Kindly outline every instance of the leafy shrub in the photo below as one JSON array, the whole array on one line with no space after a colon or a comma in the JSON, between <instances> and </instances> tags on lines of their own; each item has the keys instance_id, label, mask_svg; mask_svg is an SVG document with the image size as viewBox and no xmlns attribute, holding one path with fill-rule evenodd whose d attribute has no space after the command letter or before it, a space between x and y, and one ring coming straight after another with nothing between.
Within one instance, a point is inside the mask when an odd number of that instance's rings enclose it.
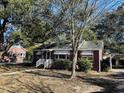
<instances>
[{"instance_id":1,"label":"leafy shrub","mask_svg":"<svg viewBox=\"0 0 124 93\"><path fill-rule=\"evenodd\" d=\"M81 58L78 63L79 71L86 71L87 73L87 71L92 69L93 65L92 67L92 63L88 58L88 57L84 58Z\"/></svg>"},{"instance_id":2,"label":"leafy shrub","mask_svg":"<svg viewBox=\"0 0 124 93\"><path fill-rule=\"evenodd\" d=\"M69 60L57 60L53 62L51 68L54 69L70 69L71 67L72 62Z\"/></svg>"},{"instance_id":3,"label":"leafy shrub","mask_svg":"<svg viewBox=\"0 0 124 93\"><path fill-rule=\"evenodd\" d=\"M108 60L104 60L102 61L101 62L101 71L109 72L107 71L110 69L109 62Z\"/></svg>"}]
</instances>

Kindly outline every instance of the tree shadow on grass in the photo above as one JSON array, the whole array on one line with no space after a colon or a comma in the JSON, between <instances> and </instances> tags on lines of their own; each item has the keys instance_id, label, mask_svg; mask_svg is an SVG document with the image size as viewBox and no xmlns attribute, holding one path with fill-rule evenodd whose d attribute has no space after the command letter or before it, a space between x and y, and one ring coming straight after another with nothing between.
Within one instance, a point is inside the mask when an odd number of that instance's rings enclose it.
<instances>
[{"instance_id":1,"label":"tree shadow on grass","mask_svg":"<svg viewBox=\"0 0 124 93\"><path fill-rule=\"evenodd\" d=\"M91 92L94 93L117 93L118 91L117 87L120 82L116 81L117 80L112 80L108 78L103 78L92 76L94 77L90 76L79 76L78 74L77 79L78 79L83 82L86 82L91 84L94 85L104 88L102 90L95 92ZM29 72L25 72L27 73L35 75L43 76L48 77L58 78L65 79L69 79L70 78L70 74L68 73L63 73L55 71L56 72L52 71L40 71L34 72L36 71L31 71ZM124 73L119 73L115 75L110 75L109 77L119 78L117 76L119 75L122 79L121 75L122 77L124 74ZM121 89L120 91L122 91Z\"/></svg>"},{"instance_id":2,"label":"tree shadow on grass","mask_svg":"<svg viewBox=\"0 0 124 93\"><path fill-rule=\"evenodd\" d=\"M108 77L113 77L111 78L116 79L114 80L118 82L117 89L118 92L116 93L124 93L124 72L120 72L122 71L115 73L116 74L112 74Z\"/></svg>"},{"instance_id":3,"label":"tree shadow on grass","mask_svg":"<svg viewBox=\"0 0 124 93\"><path fill-rule=\"evenodd\" d=\"M50 71L42 71L38 72L34 71L29 71L31 72L25 72L27 73L41 76L49 77L58 78L65 79L69 79L70 77L70 75L68 74L58 72Z\"/></svg>"},{"instance_id":4,"label":"tree shadow on grass","mask_svg":"<svg viewBox=\"0 0 124 93\"><path fill-rule=\"evenodd\" d=\"M42 81L36 82L31 81L33 80L23 80L23 81L18 78L15 78L14 81L16 81L17 85L16 83L16 87L14 83L14 86L11 82L10 85L8 82L8 86L10 87L0 87L0 90L5 91L3 93L7 93L5 92L10 93L54 93L52 89L51 91L51 88L49 86L45 86ZM3 92L0 92L1 93Z\"/></svg>"},{"instance_id":5,"label":"tree shadow on grass","mask_svg":"<svg viewBox=\"0 0 124 93\"><path fill-rule=\"evenodd\" d=\"M111 74L110 76L115 79L122 80L124 79L124 72L118 72L115 74Z\"/></svg>"},{"instance_id":6,"label":"tree shadow on grass","mask_svg":"<svg viewBox=\"0 0 124 93\"><path fill-rule=\"evenodd\" d=\"M2 88L0 88L0 89L5 91L9 93L15 93L13 91L8 89Z\"/></svg>"},{"instance_id":7,"label":"tree shadow on grass","mask_svg":"<svg viewBox=\"0 0 124 93\"><path fill-rule=\"evenodd\" d=\"M95 78L89 77L91 78L87 77L83 77L79 76L77 77L81 79L84 81L92 84L95 85L99 86L103 88L101 91L93 92L91 93L117 93L116 88L117 84L118 83L113 80L100 78Z\"/></svg>"},{"instance_id":8,"label":"tree shadow on grass","mask_svg":"<svg viewBox=\"0 0 124 93\"><path fill-rule=\"evenodd\" d=\"M43 86L45 85L41 82L38 83L40 84L37 84L31 81L22 82L21 80L17 79L16 79L21 85L22 86L26 88L26 89L30 91L29 93L54 93L50 88L49 86ZM16 93L19 91L22 91L17 89L17 90L13 92Z\"/></svg>"}]
</instances>

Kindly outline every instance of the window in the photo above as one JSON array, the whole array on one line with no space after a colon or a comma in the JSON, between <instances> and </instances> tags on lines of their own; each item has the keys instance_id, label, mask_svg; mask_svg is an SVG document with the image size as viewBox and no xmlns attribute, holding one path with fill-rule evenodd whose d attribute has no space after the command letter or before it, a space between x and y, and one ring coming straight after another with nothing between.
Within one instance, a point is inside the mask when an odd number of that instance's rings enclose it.
<instances>
[{"instance_id":1,"label":"window","mask_svg":"<svg viewBox=\"0 0 124 93\"><path fill-rule=\"evenodd\" d=\"M57 59L68 59L68 56L66 55L55 55L54 58Z\"/></svg>"},{"instance_id":2,"label":"window","mask_svg":"<svg viewBox=\"0 0 124 93\"><path fill-rule=\"evenodd\" d=\"M57 59L58 59L58 55L55 55L54 58Z\"/></svg>"},{"instance_id":3,"label":"window","mask_svg":"<svg viewBox=\"0 0 124 93\"><path fill-rule=\"evenodd\" d=\"M66 58L65 55L59 55L59 59L65 59Z\"/></svg>"}]
</instances>

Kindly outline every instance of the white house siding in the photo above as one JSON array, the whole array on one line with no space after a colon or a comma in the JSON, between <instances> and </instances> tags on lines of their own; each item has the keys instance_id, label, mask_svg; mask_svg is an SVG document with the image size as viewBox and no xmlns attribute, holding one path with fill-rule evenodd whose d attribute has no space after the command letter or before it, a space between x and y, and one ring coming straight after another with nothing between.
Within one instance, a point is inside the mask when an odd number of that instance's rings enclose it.
<instances>
[{"instance_id":1,"label":"white house siding","mask_svg":"<svg viewBox=\"0 0 124 93\"><path fill-rule=\"evenodd\" d=\"M66 50L55 50L54 53L54 55L70 55L70 51Z\"/></svg>"},{"instance_id":2,"label":"white house siding","mask_svg":"<svg viewBox=\"0 0 124 93\"><path fill-rule=\"evenodd\" d=\"M103 50L99 50L99 60L101 61L103 58Z\"/></svg>"},{"instance_id":3,"label":"white house siding","mask_svg":"<svg viewBox=\"0 0 124 93\"><path fill-rule=\"evenodd\" d=\"M89 51L86 50L82 51L81 52L81 56L93 56L93 51Z\"/></svg>"}]
</instances>

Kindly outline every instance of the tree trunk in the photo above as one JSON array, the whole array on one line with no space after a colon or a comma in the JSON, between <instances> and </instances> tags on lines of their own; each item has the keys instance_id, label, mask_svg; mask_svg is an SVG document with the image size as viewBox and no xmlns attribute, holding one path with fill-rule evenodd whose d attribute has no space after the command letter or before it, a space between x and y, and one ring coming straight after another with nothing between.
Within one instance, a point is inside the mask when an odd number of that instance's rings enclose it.
<instances>
[{"instance_id":1,"label":"tree trunk","mask_svg":"<svg viewBox=\"0 0 124 93\"><path fill-rule=\"evenodd\" d=\"M1 32L0 35L0 51L5 50L3 49L4 37L3 32Z\"/></svg>"},{"instance_id":2,"label":"tree trunk","mask_svg":"<svg viewBox=\"0 0 124 93\"><path fill-rule=\"evenodd\" d=\"M3 33L4 32L0 33L0 43L3 43L4 41L4 37Z\"/></svg>"},{"instance_id":3,"label":"tree trunk","mask_svg":"<svg viewBox=\"0 0 124 93\"><path fill-rule=\"evenodd\" d=\"M73 50L73 55L72 59L73 57L72 62L73 62L72 66L71 79L74 78L75 78L76 74L76 70L75 72L76 68L77 61L78 51L74 52Z\"/></svg>"},{"instance_id":4,"label":"tree trunk","mask_svg":"<svg viewBox=\"0 0 124 93\"><path fill-rule=\"evenodd\" d=\"M3 47L4 41L4 32L6 31L5 28L7 21L8 23L8 18L4 18L4 20L2 24L0 26L0 51L3 51L4 49L4 45Z\"/></svg>"}]
</instances>

